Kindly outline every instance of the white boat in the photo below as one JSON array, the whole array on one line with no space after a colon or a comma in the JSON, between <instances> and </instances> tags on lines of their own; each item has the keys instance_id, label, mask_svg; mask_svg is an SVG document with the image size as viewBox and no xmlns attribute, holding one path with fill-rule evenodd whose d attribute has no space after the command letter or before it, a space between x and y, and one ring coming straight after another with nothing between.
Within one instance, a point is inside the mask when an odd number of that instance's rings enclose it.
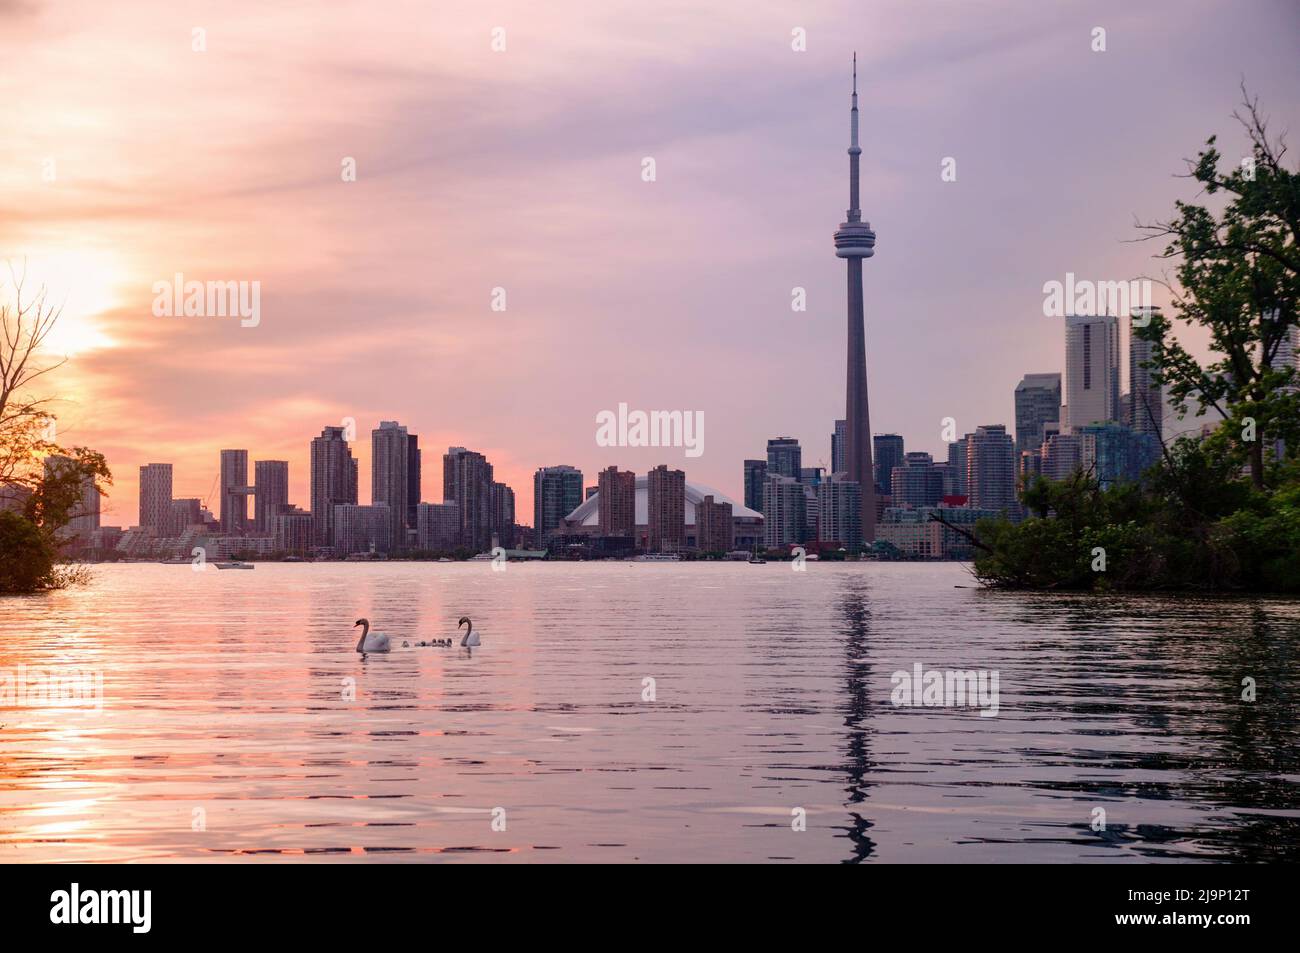
<instances>
[{"instance_id":1,"label":"white boat","mask_svg":"<svg viewBox=\"0 0 1300 953\"><path fill-rule=\"evenodd\" d=\"M652 553L650 554L643 554L636 557L634 561L641 562L673 562L680 561L680 555L671 553Z\"/></svg>"},{"instance_id":2,"label":"white boat","mask_svg":"<svg viewBox=\"0 0 1300 953\"><path fill-rule=\"evenodd\" d=\"M220 570L235 569L242 569L251 570L255 568L254 564L236 560L231 562L219 562L215 563L216 568Z\"/></svg>"}]
</instances>

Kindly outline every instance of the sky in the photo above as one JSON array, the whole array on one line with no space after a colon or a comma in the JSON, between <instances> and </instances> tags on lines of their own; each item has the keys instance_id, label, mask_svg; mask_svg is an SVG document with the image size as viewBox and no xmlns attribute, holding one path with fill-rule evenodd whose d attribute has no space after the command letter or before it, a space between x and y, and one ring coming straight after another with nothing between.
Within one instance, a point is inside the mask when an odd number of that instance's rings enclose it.
<instances>
[{"instance_id":1,"label":"sky","mask_svg":"<svg viewBox=\"0 0 1300 953\"><path fill-rule=\"evenodd\" d=\"M308 443L324 426L357 421L362 502L370 500L369 430L394 418L421 437L424 501L441 501L441 453L452 444L482 450L516 494L518 521L532 523L532 472L540 465L575 464L590 483L610 463L642 472L662 462L741 500L742 459L763 456L768 437L799 437L806 466L829 464L831 428L844 411L845 264L833 256L832 235L847 208L850 60L859 56L863 214L877 232L876 255L863 266L872 431L903 433L908 447L943 454L942 419L954 417L958 433L1012 420L1012 392L1023 373L1062 370L1063 322L1043 316L1043 284L1066 276L1112 281L1169 273L1136 229L1197 194L1179 174L1211 133L1229 158L1245 154L1244 136L1231 117L1244 79L1277 130L1300 131L1300 5L1293 0L1105 2L717 2L441 2L437 3L59 2L0 0L0 87L6 123L0 143L0 257L65 303L51 351L70 360L48 379L62 441L104 451L116 478L103 523L134 525L139 465L172 461L176 496L212 497L221 447L248 448L251 459L288 459L291 501L308 506ZM599 447L595 415L625 403L632 409L702 412L705 451ZM260 283L257 325L222 316L155 316L154 282L185 279ZM794 288L806 291L806 311L792 311ZM956 180L941 180L944 159L955 159Z\"/></svg>"}]
</instances>

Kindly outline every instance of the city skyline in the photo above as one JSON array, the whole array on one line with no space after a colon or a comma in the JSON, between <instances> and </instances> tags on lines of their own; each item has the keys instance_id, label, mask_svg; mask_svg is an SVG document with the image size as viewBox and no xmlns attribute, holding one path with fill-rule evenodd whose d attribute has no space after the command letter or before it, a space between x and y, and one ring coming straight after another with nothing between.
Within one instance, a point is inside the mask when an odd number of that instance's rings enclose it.
<instances>
[{"instance_id":1,"label":"city skyline","mask_svg":"<svg viewBox=\"0 0 1300 953\"><path fill-rule=\"evenodd\" d=\"M77 28L44 43L41 54L62 67L41 82L11 77L12 93L50 123L19 122L5 147L12 212L3 257L28 257L34 276L71 295L59 342L73 351L59 434L103 450L116 471L103 522L131 524L140 464L174 462L176 499L208 497L216 450L247 447L251 460L288 460L290 501L307 503L306 439L349 416L366 428L396 418L434 447L470 446L492 459L499 481L516 488L516 513L532 512L532 471L564 461L591 475L611 464L642 473L664 462L741 500L740 463L778 433L797 436L811 465L830 464L830 429L844 415L842 395L818 380L842 360L843 273L825 253L826 220L843 206L843 75L854 45L865 85L862 202L890 238L867 282L874 431L903 433L909 448L943 456L939 421L955 415L959 434L1013 419L1012 389L1023 374L1063 369L1057 321L1041 318L1042 284L1070 272L1118 281L1153 270L1150 245L1129 245L1133 219L1155 217L1178 194L1181 163L1212 129L1232 142L1237 71L1222 47L1257 49L1247 79L1281 127L1297 127L1297 65L1278 51L1296 18L1274 8L1247 19L1207 7L1196 29L1169 3L1138 11L1104 4L1072 19L1011 3L1008 18L958 8L942 37L909 22L905 6L883 8L858 38L839 38L847 4L797 16L759 3L741 27L724 12L690 11L689 27L658 15L650 28L661 42L679 41L680 61L669 69L638 47L634 5L586 21L511 7L506 52L491 52L488 20L462 16L452 30L434 17L372 44L356 7L356 29L282 49L283 31L212 18L205 53L191 51L189 18L80 10ZM697 461L675 451L598 448L594 414L620 404L700 408L709 420L709 450ZM259 326L150 315L151 282L176 274L264 283ZM300 116L298 137L273 132L249 116L195 115L183 103L216 101L207 61L236 56L243 67L233 94L251 102L277 87L276 111ZM76 53L92 38L142 53L111 93L90 91ZM336 129L321 89L346 72L376 116L359 131ZM5 9L5 47L50 26L36 5ZM500 242L511 215L540 232L545 243ZM279 85L279 55L313 80ZM1093 21L1108 27L1107 52L1088 48ZM584 360L579 383L556 387L561 368ZM125 116L115 94L158 107ZM174 76L174 93L156 92L155 69ZM339 163L354 156L358 180L340 182ZM791 312L791 289L806 289L808 311ZM807 29L807 52L791 50L792 27ZM657 181L641 180L643 157L657 159ZM414 63L410 76L381 68L395 58ZM946 156L956 158L956 182L939 178ZM505 312L490 310L495 287L509 294ZM369 466L361 467L360 499L371 497ZM1152 73L1170 77L1168 88L1145 90ZM917 361L927 362L929 387L917 386ZM600 275L571 263L600 257ZM698 112L690 104L701 88L712 100ZM57 162L53 181L42 179L45 158ZM1125 129L1123 150L1103 132ZM82 280L62 287L60 265Z\"/></svg>"}]
</instances>

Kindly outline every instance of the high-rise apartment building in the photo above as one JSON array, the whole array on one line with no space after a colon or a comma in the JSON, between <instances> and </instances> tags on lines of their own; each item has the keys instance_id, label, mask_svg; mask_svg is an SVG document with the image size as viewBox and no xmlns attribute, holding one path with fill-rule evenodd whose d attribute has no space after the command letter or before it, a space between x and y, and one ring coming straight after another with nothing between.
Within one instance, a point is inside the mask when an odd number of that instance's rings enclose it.
<instances>
[{"instance_id":1,"label":"high-rise apartment building","mask_svg":"<svg viewBox=\"0 0 1300 953\"><path fill-rule=\"evenodd\" d=\"M1140 338L1131 322L1129 330L1129 401L1128 422L1134 433L1148 434L1159 440L1162 434L1164 419L1164 402L1162 385L1153 376L1157 371L1154 365L1154 343ZM1161 309L1153 307L1148 309L1134 309L1131 320L1139 326L1148 326L1154 316L1159 316Z\"/></svg>"},{"instance_id":2,"label":"high-rise apartment building","mask_svg":"<svg viewBox=\"0 0 1300 953\"><path fill-rule=\"evenodd\" d=\"M445 552L456 549L460 544L461 523L458 505L454 503L431 504L423 502L417 506L417 520L416 527L417 549L426 551Z\"/></svg>"},{"instance_id":3,"label":"high-rise apartment building","mask_svg":"<svg viewBox=\"0 0 1300 953\"><path fill-rule=\"evenodd\" d=\"M335 552L342 556L367 553L384 554L392 550L391 530L394 524L389 507L385 502L371 505L345 504L335 506L333 523Z\"/></svg>"},{"instance_id":4,"label":"high-rise apartment building","mask_svg":"<svg viewBox=\"0 0 1300 953\"><path fill-rule=\"evenodd\" d=\"M261 460L254 463L254 528L257 533L270 533L274 530L270 519L279 513L280 507L288 505L288 462L277 460Z\"/></svg>"},{"instance_id":5,"label":"high-rise apartment building","mask_svg":"<svg viewBox=\"0 0 1300 953\"><path fill-rule=\"evenodd\" d=\"M763 513L763 490L767 479L768 465L766 460L748 459L743 461L744 471L744 503L745 507L759 513Z\"/></svg>"},{"instance_id":6,"label":"high-rise apartment building","mask_svg":"<svg viewBox=\"0 0 1300 953\"><path fill-rule=\"evenodd\" d=\"M979 426L973 434L967 434L967 487L970 507L1010 512L1018 511L1017 487L1018 465L1012 437L1006 432L1005 424Z\"/></svg>"},{"instance_id":7,"label":"high-rise apartment building","mask_svg":"<svg viewBox=\"0 0 1300 953\"><path fill-rule=\"evenodd\" d=\"M598 474L598 498L600 535L605 536L631 537L635 535L636 519L635 505L636 493L636 474L632 471L621 471L615 466L610 466Z\"/></svg>"},{"instance_id":8,"label":"high-rise apartment building","mask_svg":"<svg viewBox=\"0 0 1300 953\"><path fill-rule=\"evenodd\" d=\"M671 469L666 465L661 465L647 472L647 550L651 552L667 553L680 552L685 546L685 475L683 471Z\"/></svg>"},{"instance_id":9,"label":"high-rise apartment building","mask_svg":"<svg viewBox=\"0 0 1300 953\"><path fill-rule=\"evenodd\" d=\"M733 508L731 502L715 502L713 495L706 495L695 507L696 546L703 553L729 553L734 547L734 529Z\"/></svg>"},{"instance_id":10,"label":"high-rise apartment building","mask_svg":"<svg viewBox=\"0 0 1300 953\"><path fill-rule=\"evenodd\" d=\"M514 548L516 544L514 528L515 524L515 497L513 489L506 484L494 481L490 488L490 533L501 547L508 549Z\"/></svg>"},{"instance_id":11,"label":"high-rise apartment building","mask_svg":"<svg viewBox=\"0 0 1300 953\"><path fill-rule=\"evenodd\" d=\"M248 497L252 491L248 479L248 451L240 449L222 449L220 453L220 524L223 533L233 535L245 534L249 527L247 509Z\"/></svg>"},{"instance_id":12,"label":"high-rise apartment building","mask_svg":"<svg viewBox=\"0 0 1300 953\"><path fill-rule=\"evenodd\" d=\"M944 471L936 468L931 454L924 452L910 452L905 455L903 465L895 467L892 473L890 494L893 506L908 505L915 507L938 505L944 494Z\"/></svg>"},{"instance_id":13,"label":"high-rise apartment building","mask_svg":"<svg viewBox=\"0 0 1300 953\"><path fill-rule=\"evenodd\" d=\"M832 474L845 472L847 462L845 448L846 444L847 424L846 420L836 420L831 440L831 470Z\"/></svg>"},{"instance_id":14,"label":"high-rise apartment building","mask_svg":"<svg viewBox=\"0 0 1300 953\"><path fill-rule=\"evenodd\" d=\"M764 543L767 548L779 548L804 542L807 529L807 500L804 486L798 480L778 475L770 475L764 487Z\"/></svg>"},{"instance_id":15,"label":"high-rise apartment building","mask_svg":"<svg viewBox=\"0 0 1300 953\"><path fill-rule=\"evenodd\" d=\"M1014 396L1016 429L1015 440L1017 452L1040 449L1044 438L1044 424L1061 420L1061 375L1057 373L1030 373L1025 375L1015 389Z\"/></svg>"},{"instance_id":16,"label":"high-rise apartment building","mask_svg":"<svg viewBox=\"0 0 1300 953\"><path fill-rule=\"evenodd\" d=\"M151 528L161 535L165 532L169 518L173 487L173 464L152 463L139 467L139 527L144 528Z\"/></svg>"},{"instance_id":17,"label":"high-rise apartment building","mask_svg":"<svg viewBox=\"0 0 1300 953\"><path fill-rule=\"evenodd\" d=\"M1097 422L1118 421L1120 417L1120 386L1119 325L1116 317L1111 315L1091 316L1066 316L1065 389L1067 428L1071 429Z\"/></svg>"},{"instance_id":18,"label":"high-rise apartment building","mask_svg":"<svg viewBox=\"0 0 1300 953\"><path fill-rule=\"evenodd\" d=\"M905 457L904 438L897 434L877 434L872 438L874 466L875 495L890 496L892 485L892 473L894 468L903 465Z\"/></svg>"},{"instance_id":19,"label":"high-rise apartment building","mask_svg":"<svg viewBox=\"0 0 1300 953\"><path fill-rule=\"evenodd\" d=\"M802 454L801 447L797 439L789 437L782 437L767 440L767 474L778 475L799 480L802 466Z\"/></svg>"},{"instance_id":20,"label":"high-rise apartment building","mask_svg":"<svg viewBox=\"0 0 1300 953\"><path fill-rule=\"evenodd\" d=\"M443 501L457 503L461 526L460 543L478 553L490 550L492 521L491 504L491 486L493 482L493 468L483 454L460 447L450 447L443 458Z\"/></svg>"},{"instance_id":21,"label":"high-rise apartment building","mask_svg":"<svg viewBox=\"0 0 1300 953\"><path fill-rule=\"evenodd\" d=\"M372 504L385 504L392 524L389 531L390 544L395 551L405 548L407 541L407 522L412 510L412 503L418 504L419 486L412 488L410 482L412 474L411 453L416 450L407 428L394 421L381 421L379 427L371 432L372 469L371 486Z\"/></svg>"},{"instance_id":22,"label":"high-rise apartment building","mask_svg":"<svg viewBox=\"0 0 1300 953\"><path fill-rule=\"evenodd\" d=\"M564 518L582 503L584 483L582 472L571 465L540 467L534 474L534 532L539 545L544 545L549 535L559 528Z\"/></svg>"},{"instance_id":23,"label":"high-rise apartment building","mask_svg":"<svg viewBox=\"0 0 1300 953\"><path fill-rule=\"evenodd\" d=\"M334 522L336 506L353 505L358 504L357 478L357 462L352 456L343 427L327 426L311 443L311 512L313 520L314 546L329 547L334 546Z\"/></svg>"},{"instance_id":24,"label":"high-rise apartment building","mask_svg":"<svg viewBox=\"0 0 1300 953\"><path fill-rule=\"evenodd\" d=\"M820 542L839 542L850 552L861 550L861 488L857 482L831 479L823 482L817 487L818 522L818 538Z\"/></svg>"}]
</instances>

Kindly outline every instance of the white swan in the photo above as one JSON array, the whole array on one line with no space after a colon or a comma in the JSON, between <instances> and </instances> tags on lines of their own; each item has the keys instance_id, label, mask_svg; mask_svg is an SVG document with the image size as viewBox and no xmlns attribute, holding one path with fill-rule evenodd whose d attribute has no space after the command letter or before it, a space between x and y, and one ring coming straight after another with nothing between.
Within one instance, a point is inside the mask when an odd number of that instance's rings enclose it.
<instances>
[{"instance_id":1,"label":"white swan","mask_svg":"<svg viewBox=\"0 0 1300 953\"><path fill-rule=\"evenodd\" d=\"M356 647L356 651L363 654L372 653L386 653L390 651L390 644L389 637L382 633L372 633L368 630L370 625L368 619L362 617L354 624L354 628L358 626L363 626L363 631Z\"/></svg>"},{"instance_id":2,"label":"white swan","mask_svg":"<svg viewBox=\"0 0 1300 953\"><path fill-rule=\"evenodd\" d=\"M460 647L471 647L481 645L479 635L473 631L472 623L468 616L464 616L459 619L458 628L463 625L468 626L467 630L460 643Z\"/></svg>"}]
</instances>

